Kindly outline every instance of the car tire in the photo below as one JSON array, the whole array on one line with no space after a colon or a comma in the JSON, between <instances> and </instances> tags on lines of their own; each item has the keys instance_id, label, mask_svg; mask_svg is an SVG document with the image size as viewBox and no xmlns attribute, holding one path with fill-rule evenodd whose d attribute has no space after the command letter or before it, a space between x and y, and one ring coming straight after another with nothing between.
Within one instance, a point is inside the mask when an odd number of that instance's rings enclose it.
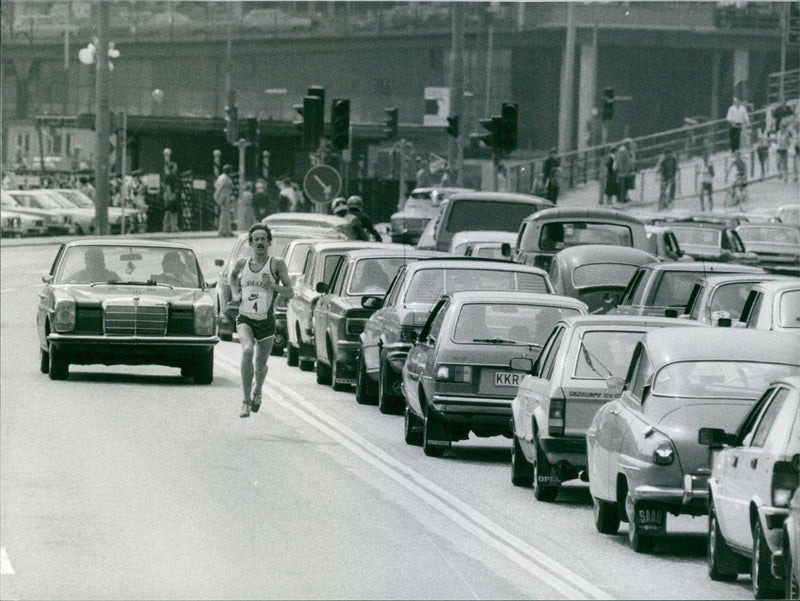
<instances>
[{"instance_id":1,"label":"car tire","mask_svg":"<svg viewBox=\"0 0 800 601\"><path fill-rule=\"evenodd\" d=\"M287 342L287 366L298 366L299 362L299 349L291 344L292 343Z\"/></svg>"},{"instance_id":2,"label":"car tire","mask_svg":"<svg viewBox=\"0 0 800 601\"><path fill-rule=\"evenodd\" d=\"M596 529L599 533L611 535L618 533L620 523L620 518L617 504L606 501L593 496L592 498L593 502L594 518Z\"/></svg>"},{"instance_id":3,"label":"car tire","mask_svg":"<svg viewBox=\"0 0 800 601\"><path fill-rule=\"evenodd\" d=\"M534 495L537 500L544 502L552 502L556 499L559 489L559 485L545 484L551 476L552 472L552 467L539 443L538 438L535 433L534 440L536 455L536 460L534 464L534 477L533 481L534 491Z\"/></svg>"},{"instance_id":4,"label":"car tire","mask_svg":"<svg viewBox=\"0 0 800 601\"><path fill-rule=\"evenodd\" d=\"M800 599L800 585L798 582L798 573L793 564L788 532L784 528L783 537L784 576L784 598L792 600Z\"/></svg>"},{"instance_id":5,"label":"car tire","mask_svg":"<svg viewBox=\"0 0 800 601\"><path fill-rule=\"evenodd\" d=\"M226 333L220 332L219 336L220 340L225 341L232 341L233 338L232 333Z\"/></svg>"},{"instance_id":6,"label":"car tire","mask_svg":"<svg viewBox=\"0 0 800 601\"><path fill-rule=\"evenodd\" d=\"M51 380L65 380L68 378L69 370L69 364L64 357L62 352L52 343L50 343L48 354L49 354L49 367L48 372Z\"/></svg>"},{"instance_id":7,"label":"car tire","mask_svg":"<svg viewBox=\"0 0 800 601\"><path fill-rule=\"evenodd\" d=\"M628 535L629 543L633 551L637 553L647 553L653 550L655 540L653 536L644 534L636 526L636 509L629 492L626 501L626 506L632 506L632 511L627 511L629 528Z\"/></svg>"},{"instance_id":8,"label":"car tire","mask_svg":"<svg viewBox=\"0 0 800 601\"><path fill-rule=\"evenodd\" d=\"M404 439L407 444L413 446L420 446L423 444L424 428L424 422L410 410L407 403L404 410Z\"/></svg>"},{"instance_id":9,"label":"car tire","mask_svg":"<svg viewBox=\"0 0 800 601\"><path fill-rule=\"evenodd\" d=\"M513 444L511 456L511 481L514 486L523 487L532 487L534 480L534 466L527 459L523 453L518 437L514 434L513 439Z\"/></svg>"},{"instance_id":10,"label":"car tire","mask_svg":"<svg viewBox=\"0 0 800 601\"><path fill-rule=\"evenodd\" d=\"M331 384L334 391L342 392L347 390L352 386L347 382L337 381L341 379L341 365L336 356L335 352L331 352Z\"/></svg>"},{"instance_id":11,"label":"car tire","mask_svg":"<svg viewBox=\"0 0 800 601\"><path fill-rule=\"evenodd\" d=\"M196 357L193 372L193 377L195 384L202 385L208 385L212 383L214 376L213 372L214 368L214 352L212 348L209 352L201 354Z\"/></svg>"},{"instance_id":12,"label":"car tire","mask_svg":"<svg viewBox=\"0 0 800 601\"><path fill-rule=\"evenodd\" d=\"M390 386L390 367L382 352L381 354L380 369L379 375L378 394L378 407L380 412L384 414L396 414L400 413L397 400L391 395Z\"/></svg>"},{"instance_id":13,"label":"car tire","mask_svg":"<svg viewBox=\"0 0 800 601\"><path fill-rule=\"evenodd\" d=\"M309 372L314 370L315 366L315 359L298 359L298 366L301 371Z\"/></svg>"},{"instance_id":14,"label":"car tire","mask_svg":"<svg viewBox=\"0 0 800 601\"><path fill-rule=\"evenodd\" d=\"M316 360L316 382L321 385L330 385L332 380L331 373L331 368L320 360Z\"/></svg>"},{"instance_id":15,"label":"car tire","mask_svg":"<svg viewBox=\"0 0 800 601\"><path fill-rule=\"evenodd\" d=\"M270 354L273 356L282 356L284 351L284 347L280 345L276 345L274 343Z\"/></svg>"},{"instance_id":16,"label":"car tire","mask_svg":"<svg viewBox=\"0 0 800 601\"><path fill-rule=\"evenodd\" d=\"M441 457L450 446L449 440L446 445L438 444L431 444L431 440L446 440L447 432L441 419L429 409L423 421L423 439L422 443L424 454L430 457Z\"/></svg>"},{"instance_id":17,"label":"car tire","mask_svg":"<svg viewBox=\"0 0 800 601\"><path fill-rule=\"evenodd\" d=\"M739 557L730 549L721 532L717 518L713 500L709 508L709 514L707 544L707 553L708 575L712 581L732 582L736 580L738 576Z\"/></svg>"},{"instance_id":18,"label":"car tire","mask_svg":"<svg viewBox=\"0 0 800 601\"><path fill-rule=\"evenodd\" d=\"M374 384L367 374L363 351L360 353L359 364L356 379L355 395L357 403L363 405L372 405L376 403Z\"/></svg>"},{"instance_id":19,"label":"car tire","mask_svg":"<svg viewBox=\"0 0 800 601\"><path fill-rule=\"evenodd\" d=\"M39 350L40 366L40 370L42 374L49 374L49 364L50 360L49 353L40 347Z\"/></svg>"},{"instance_id":20,"label":"car tire","mask_svg":"<svg viewBox=\"0 0 800 601\"><path fill-rule=\"evenodd\" d=\"M771 553L767 542L763 532L760 520L756 519L753 531L753 551L751 565L751 574L754 599L770 599L779 598L782 591L779 589L778 584L771 574Z\"/></svg>"}]
</instances>

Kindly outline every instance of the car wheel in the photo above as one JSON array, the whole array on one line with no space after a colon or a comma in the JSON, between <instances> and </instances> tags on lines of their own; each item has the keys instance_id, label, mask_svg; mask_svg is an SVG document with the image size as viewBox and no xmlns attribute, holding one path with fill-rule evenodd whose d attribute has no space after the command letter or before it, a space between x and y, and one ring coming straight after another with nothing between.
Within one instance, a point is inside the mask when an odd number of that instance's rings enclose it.
<instances>
[{"instance_id":1,"label":"car wheel","mask_svg":"<svg viewBox=\"0 0 800 601\"><path fill-rule=\"evenodd\" d=\"M386 414L398 414L398 404L395 399L391 394L391 382L390 367L382 352L381 354L380 369L379 374L378 397L378 407L381 413Z\"/></svg>"},{"instance_id":2,"label":"car wheel","mask_svg":"<svg viewBox=\"0 0 800 601\"><path fill-rule=\"evenodd\" d=\"M67 379L69 370L69 363L65 359L62 352L52 343L50 343L49 350L49 367L48 372L51 380L63 380Z\"/></svg>"},{"instance_id":3,"label":"car wheel","mask_svg":"<svg viewBox=\"0 0 800 601\"><path fill-rule=\"evenodd\" d=\"M213 348L211 351L202 354L196 357L193 372L193 378L195 383L201 385L207 385L213 383L214 355Z\"/></svg>"},{"instance_id":4,"label":"car wheel","mask_svg":"<svg viewBox=\"0 0 800 601\"><path fill-rule=\"evenodd\" d=\"M737 567L739 563L739 559L737 555L733 553L727 544L720 530L713 501L709 509L709 513L707 545L708 547L707 552L708 574L711 579L717 581L731 582L736 580L738 576L738 572Z\"/></svg>"},{"instance_id":5,"label":"car wheel","mask_svg":"<svg viewBox=\"0 0 800 601\"><path fill-rule=\"evenodd\" d=\"M513 439L513 444L511 458L511 479L513 485L521 487L531 487L534 480L534 466L527 459L523 453L518 437L514 434Z\"/></svg>"},{"instance_id":6,"label":"car wheel","mask_svg":"<svg viewBox=\"0 0 800 601\"><path fill-rule=\"evenodd\" d=\"M298 366L301 371L313 371L315 366L315 359L298 359Z\"/></svg>"},{"instance_id":7,"label":"car wheel","mask_svg":"<svg viewBox=\"0 0 800 601\"><path fill-rule=\"evenodd\" d=\"M534 495L537 500L545 502L554 502L557 496L560 486L549 484L552 474L552 467L538 441L538 435L534 437L536 460L534 464L534 476L533 481L534 491Z\"/></svg>"},{"instance_id":8,"label":"car wheel","mask_svg":"<svg viewBox=\"0 0 800 601\"><path fill-rule=\"evenodd\" d=\"M317 383L323 385L327 385L331 384L331 368L320 360L316 360L316 379Z\"/></svg>"},{"instance_id":9,"label":"car wheel","mask_svg":"<svg viewBox=\"0 0 800 601\"><path fill-rule=\"evenodd\" d=\"M784 566L784 598L793 600L800 599L800 585L798 582L798 573L793 566L791 551L788 540L788 533L784 530L783 546Z\"/></svg>"},{"instance_id":10,"label":"car wheel","mask_svg":"<svg viewBox=\"0 0 800 601\"><path fill-rule=\"evenodd\" d=\"M432 457L441 457L450 446L449 438L441 418L434 414L433 411L429 410L423 421L423 440L422 444L425 455Z\"/></svg>"},{"instance_id":11,"label":"car wheel","mask_svg":"<svg viewBox=\"0 0 800 601\"><path fill-rule=\"evenodd\" d=\"M219 335L220 340L225 341L232 341L233 338L232 333L228 332L220 332Z\"/></svg>"},{"instance_id":12,"label":"car wheel","mask_svg":"<svg viewBox=\"0 0 800 601\"><path fill-rule=\"evenodd\" d=\"M771 573L771 553L767 542L763 532L760 520L756 519L753 531L753 550L751 566L751 571L753 594L756 599L767 599L778 598L781 592L778 588L777 584Z\"/></svg>"},{"instance_id":13,"label":"car wheel","mask_svg":"<svg viewBox=\"0 0 800 601\"><path fill-rule=\"evenodd\" d=\"M617 534L620 524L619 510L616 503L612 503L593 496L594 521L597 531L603 534Z\"/></svg>"},{"instance_id":14,"label":"car wheel","mask_svg":"<svg viewBox=\"0 0 800 601\"><path fill-rule=\"evenodd\" d=\"M357 403L364 405L370 404L375 404L375 398L374 385L366 371L366 367L362 350L360 354L359 363L356 379L355 395Z\"/></svg>"},{"instance_id":15,"label":"car wheel","mask_svg":"<svg viewBox=\"0 0 800 601\"><path fill-rule=\"evenodd\" d=\"M626 501L626 506L632 507L627 513L629 518L628 522L629 526L628 537L631 548L637 553L646 553L652 551L654 544L654 536L643 534L640 529L636 526L636 518L635 520L636 510L629 492Z\"/></svg>"},{"instance_id":16,"label":"car wheel","mask_svg":"<svg viewBox=\"0 0 800 601\"><path fill-rule=\"evenodd\" d=\"M299 349L291 344L287 342L287 366L298 366L299 362Z\"/></svg>"},{"instance_id":17,"label":"car wheel","mask_svg":"<svg viewBox=\"0 0 800 601\"><path fill-rule=\"evenodd\" d=\"M46 351L40 347L39 349L40 367L40 371L44 374L48 374L49 370L49 366L50 360L49 352Z\"/></svg>"},{"instance_id":18,"label":"car wheel","mask_svg":"<svg viewBox=\"0 0 800 601\"><path fill-rule=\"evenodd\" d=\"M404 439L407 445L420 446L423 442L423 433L424 424L410 409L406 403L404 414L404 428L405 434Z\"/></svg>"},{"instance_id":19,"label":"car wheel","mask_svg":"<svg viewBox=\"0 0 800 601\"><path fill-rule=\"evenodd\" d=\"M341 379L341 367L334 351L331 354L331 373L332 387L334 391L344 391L350 389L350 384L347 382L337 381Z\"/></svg>"}]
</instances>

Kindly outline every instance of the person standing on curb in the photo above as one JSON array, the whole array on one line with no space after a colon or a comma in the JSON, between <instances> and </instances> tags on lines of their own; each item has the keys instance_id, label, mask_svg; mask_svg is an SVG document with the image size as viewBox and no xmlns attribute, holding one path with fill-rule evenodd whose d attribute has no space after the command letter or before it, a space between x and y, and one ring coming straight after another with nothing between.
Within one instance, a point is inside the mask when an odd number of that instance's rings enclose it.
<instances>
[{"instance_id":1,"label":"person standing on curb","mask_svg":"<svg viewBox=\"0 0 800 601\"><path fill-rule=\"evenodd\" d=\"M240 193L237 205L237 231L243 231L248 230L256 221L254 205L254 197L252 191L252 182L245 182L243 190Z\"/></svg>"},{"instance_id":2,"label":"person standing on curb","mask_svg":"<svg viewBox=\"0 0 800 601\"><path fill-rule=\"evenodd\" d=\"M293 293L286 265L281 258L270 256L269 251L272 235L268 227L260 223L255 223L248 229L248 240L254 256L239 258L229 276L233 302L239 302L239 313L236 320L236 328L242 350L241 371L243 402L239 417L245 418L260 410L263 386L268 370L267 362L273 346L275 331L274 306L277 296L292 297Z\"/></svg>"},{"instance_id":3,"label":"person standing on curb","mask_svg":"<svg viewBox=\"0 0 800 601\"><path fill-rule=\"evenodd\" d=\"M704 202L706 196L708 200L709 211L713 211L713 200L712 196L713 184L713 180L715 176L715 170L708 155L704 155L703 160L703 169L701 189L699 198L701 211L705 211Z\"/></svg>"},{"instance_id":4,"label":"person standing on curb","mask_svg":"<svg viewBox=\"0 0 800 601\"><path fill-rule=\"evenodd\" d=\"M231 208L230 204L233 192L233 182L230 176L232 169L231 164L225 164L222 169L222 172L214 183L214 201L218 205L219 209L218 228L219 236L228 237L233 235L231 228Z\"/></svg>"},{"instance_id":5,"label":"person standing on curb","mask_svg":"<svg viewBox=\"0 0 800 601\"><path fill-rule=\"evenodd\" d=\"M734 152L740 149L741 141L741 134L743 129L749 122L749 116L746 108L741 102L739 98L734 97L733 104L729 107L726 118L730 126L729 133L731 151Z\"/></svg>"}]
</instances>

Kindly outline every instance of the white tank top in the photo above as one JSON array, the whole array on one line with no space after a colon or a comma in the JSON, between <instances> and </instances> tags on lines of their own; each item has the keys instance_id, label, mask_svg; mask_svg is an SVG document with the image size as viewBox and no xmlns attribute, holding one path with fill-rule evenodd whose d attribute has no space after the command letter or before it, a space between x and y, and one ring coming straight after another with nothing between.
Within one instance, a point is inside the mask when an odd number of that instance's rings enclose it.
<instances>
[{"instance_id":1,"label":"white tank top","mask_svg":"<svg viewBox=\"0 0 800 601\"><path fill-rule=\"evenodd\" d=\"M251 267L251 258L247 261L240 276L241 298L239 313L244 316L259 320L264 320L271 314L276 294L267 287L267 282L278 283L271 271L272 257L269 257L260 270L254 272Z\"/></svg>"}]
</instances>

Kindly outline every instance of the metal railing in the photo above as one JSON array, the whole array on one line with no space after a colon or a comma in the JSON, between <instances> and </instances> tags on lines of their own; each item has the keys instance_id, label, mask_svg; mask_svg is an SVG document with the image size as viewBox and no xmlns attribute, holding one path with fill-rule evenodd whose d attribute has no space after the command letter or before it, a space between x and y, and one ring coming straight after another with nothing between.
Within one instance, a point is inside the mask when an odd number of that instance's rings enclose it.
<instances>
[{"instance_id":1,"label":"metal railing","mask_svg":"<svg viewBox=\"0 0 800 601\"><path fill-rule=\"evenodd\" d=\"M776 103L780 101L781 78L783 74L783 96L786 100L800 97L800 68L787 71L770 73L768 83L768 97L770 103Z\"/></svg>"}]
</instances>

